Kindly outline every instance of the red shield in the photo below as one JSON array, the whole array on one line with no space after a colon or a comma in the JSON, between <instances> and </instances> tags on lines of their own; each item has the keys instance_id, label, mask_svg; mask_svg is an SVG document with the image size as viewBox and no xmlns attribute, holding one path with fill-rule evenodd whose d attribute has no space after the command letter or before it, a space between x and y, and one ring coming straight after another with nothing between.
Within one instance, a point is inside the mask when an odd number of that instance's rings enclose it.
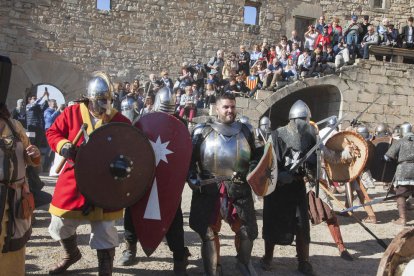
<instances>
[{"instance_id":1,"label":"red shield","mask_svg":"<svg viewBox=\"0 0 414 276\"><path fill-rule=\"evenodd\" d=\"M175 216L177 210L179 206L188 171L191 158L192 148L191 138L188 129L183 123L173 116L162 112L155 112L144 116L134 125L143 131L150 141L153 147L156 158L156 168L154 181L142 199L131 207L131 214L137 236L143 249L147 256L151 255L156 249L167 232Z\"/></svg>"}]
</instances>

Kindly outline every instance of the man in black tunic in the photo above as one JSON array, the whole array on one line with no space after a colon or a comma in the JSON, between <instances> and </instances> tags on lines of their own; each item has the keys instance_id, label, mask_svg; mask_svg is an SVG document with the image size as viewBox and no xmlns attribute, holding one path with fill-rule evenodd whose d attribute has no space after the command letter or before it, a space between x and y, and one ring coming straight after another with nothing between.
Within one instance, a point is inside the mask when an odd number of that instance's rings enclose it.
<instances>
[{"instance_id":1,"label":"man in black tunic","mask_svg":"<svg viewBox=\"0 0 414 276\"><path fill-rule=\"evenodd\" d=\"M309 108L303 101L299 100L290 108L289 117L290 122L287 125L272 132L272 138L274 142L275 151L278 157L278 174L277 185L275 191L264 198L263 219L263 238L265 241L265 254L261 260L261 264L264 270L271 270L271 264L273 257L274 246L277 244L282 245L290 245L296 235L296 246L297 256L299 263L298 270L306 275L313 275L312 267L309 261L310 228L309 224L308 205L304 180L304 177L313 178L314 172L316 168L316 155L311 157L296 169L290 172L291 167L295 165L316 143L316 133L309 123L310 116L311 116Z\"/></svg>"}]
</instances>

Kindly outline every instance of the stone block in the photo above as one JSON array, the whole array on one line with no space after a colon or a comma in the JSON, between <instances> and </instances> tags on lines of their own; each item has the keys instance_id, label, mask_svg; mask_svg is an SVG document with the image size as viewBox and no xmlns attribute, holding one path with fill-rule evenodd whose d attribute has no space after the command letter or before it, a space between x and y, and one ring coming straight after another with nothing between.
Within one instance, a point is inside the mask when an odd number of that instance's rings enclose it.
<instances>
[{"instance_id":1,"label":"stone block","mask_svg":"<svg viewBox=\"0 0 414 276\"><path fill-rule=\"evenodd\" d=\"M357 101L360 102L365 103L369 103L373 102L374 98L374 94L373 93L365 92L366 91L358 93Z\"/></svg>"},{"instance_id":2,"label":"stone block","mask_svg":"<svg viewBox=\"0 0 414 276\"><path fill-rule=\"evenodd\" d=\"M412 89L409 87L407 86L403 86L398 85L394 86L394 92L397 94L404 95L411 94Z\"/></svg>"},{"instance_id":3,"label":"stone block","mask_svg":"<svg viewBox=\"0 0 414 276\"><path fill-rule=\"evenodd\" d=\"M412 95L408 95L407 102L408 106L413 107L414 107L414 96Z\"/></svg>"},{"instance_id":4,"label":"stone block","mask_svg":"<svg viewBox=\"0 0 414 276\"><path fill-rule=\"evenodd\" d=\"M256 93L256 97L254 97L258 100L266 99L267 97L271 96L273 92L272 91L262 90L258 90Z\"/></svg>"},{"instance_id":5,"label":"stone block","mask_svg":"<svg viewBox=\"0 0 414 276\"><path fill-rule=\"evenodd\" d=\"M250 99L249 102L249 107L247 108L251 109L254 109L258 106L259 102L253 99Z\"/></svg>"},{"instance_id":6,"label":"stone block","mask_svg":"<svg viewBox=\"0 0 414 276\"><path fill-rule=\"evenodd\" d=\"M236 100L236 107L239 108L248 108L249 106L249 99L247 98L238 97Z\"/></svg>"},{"instance_id":7,"label":"stone block","mask_svg":"<svg viewBox=\"0 0 414 276\"><path fill-rule=\"evenodd\" d=\"M405 74L401 71L387 69L386 72L385 76L386 74L386 76L397 77L402 78L404 75Z\"/></svg>"},{"instance_id":8,"label":"stone block","mask_svg":"<svg viewBox=\"0 0 414 276\"><path fill-rule=\"evenodd\" d=\"M269 108L269 106L265 103L267 102L261 102L256 108L256 109L259 113L264 114Z\"/></svg>"},{"instance_id":9,"label":"stone block","mask_svg":"<svg viewBox=\"0 0 414 276\"><path fill-rule=\"evenodd\" d=\"M253 120L255 121L259 120L259 119L262 114L260 114L257 110L253 109L254 110L246 109L248 110L243 110L243 113L238 113L249 118L249 120Z\"/></svg>"},{"instance_id":10,"label":"stone block","mask_svg":"<svg viewBox=\"0 0 414 276\"><path fill-rule=\"evenodd\" d=\"M385 75L387 70L381 65L382 66L373 66L370 71L371 74L374 75L379 75L383 76Z\"/></svg>"},{"instance_id":11,"label":"stone block","mask_svg":"<svg viewBox=\"0 0 414 276\"><path fill-rule=\"evenodd\" d=\"M361 77L360 79L366 78L365 81L365 82L369 82L381 84L387 84L388 82L388 78L384 76L376 75L375 76L369 75L361 75Z\"/></svg>"},{"instance_id":12,"label":"stone block","mask_svg":"<svg viewBox=\"0 0 414 276\"><path fill-rule=\"evenodd\" d=\"M408 96L404 95L390 95L390 97L389 104L393 106L404 106L408 104Z\"/></svg>"},{"instance_id":13,"label":"stone block","mask_svg":"<svg viewBox=\"0 0 414 276\"><path fill-rule=\"evenodd\" d=\"M350 80L355 81L357 78L357 72L354 70L348 70L344 71L340 73L340 77L345 80Z\"/></svg>"}]
</instances>

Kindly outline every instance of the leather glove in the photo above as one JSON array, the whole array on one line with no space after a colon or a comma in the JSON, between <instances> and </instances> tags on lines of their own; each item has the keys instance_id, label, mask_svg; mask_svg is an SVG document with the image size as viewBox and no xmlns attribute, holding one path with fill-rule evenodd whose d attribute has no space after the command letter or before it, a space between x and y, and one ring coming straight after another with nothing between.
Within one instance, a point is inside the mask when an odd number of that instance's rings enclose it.
<instances>
[{"instance_id":1,"label":"leather glove","mask_svg":"<svg viewBox=\"0 0 414 276\"><path fill-rule=\"evenodd\" d=\"M65 143L61 149L60 154L63 157L67 159L72 159L73 161L76 157L76 150L75 146L71 143L67 142L69 143Z\"/></svg>"}]
</instances>

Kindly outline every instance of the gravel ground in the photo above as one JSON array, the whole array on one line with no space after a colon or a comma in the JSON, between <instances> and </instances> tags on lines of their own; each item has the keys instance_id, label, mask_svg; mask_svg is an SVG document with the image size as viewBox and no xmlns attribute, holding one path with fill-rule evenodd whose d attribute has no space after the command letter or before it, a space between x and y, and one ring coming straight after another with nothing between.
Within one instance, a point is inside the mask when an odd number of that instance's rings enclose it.
<instances>
[{"instance_id":1,"label":"gravel ground","mask_svg":"<svg viewBox=\"0 0 414 276\"><path fill-rule=\"evenodd\" d=\"M338 252L325 223L311 227L310 259L317 275L375 275L384 249L376 242L374 238L351 218L338 216L344 241L346 246L355 259L352 263L339 258ZM36 221L34 225L32 237L27 246L26 269L27 274L45 275L52 264L59 259L61 248L58 242L51 239L47 230L50 220L50 215L47 211L48 205L36 211ZM172 255L164 241L151 257L146 257L142 250L138 250L139 263L130 267L120 267L115 264L114 275L172 275ZM272 272L264 272L259 265L259 259L264 253L264 243L260 236L255 242L252 254L253 263L259 275L302 275L296 270L297 266L295 246L276 246ZM192 255L189 260L190 264L188 268L189 275L202 275L203 271L200 253L200 240L197 234L188 227L188 220L191 197L191 190L186 186L183 195L182 205L184 216L184 223L186 244L189 248ZM396 218L398 214L395 201L374 205L379 223L375 225L367 225L379 238L384 240L387 244L391 242L392 238L401 231L403 227L392 224L391 219ZM79 262L72 266L66 275L97 275L97 263L96 252L90 249L88 245L90 227L86 225L78 228L78 241L83 257ZM225 275L238 275L235 265L234 235L228 226L224 222L221 233L221 261ZM46 184L45 191L52 194L56 179L49 177L41 177ZM256 205L259 233L262 226L262 202L257 201ZM382 186L378 185L369 193L373 196L385 196ZM121 244L116 250L115 262L121 255L125 244ZM118 221L117 227L121 242L123 232L122 221ZM355 214L362 219L365 215L364 211L359 211ZM409 213L409 226L413 226L414 223ZM337 196L342 200L343 196Z\"/></svg>"}]
</instances>

